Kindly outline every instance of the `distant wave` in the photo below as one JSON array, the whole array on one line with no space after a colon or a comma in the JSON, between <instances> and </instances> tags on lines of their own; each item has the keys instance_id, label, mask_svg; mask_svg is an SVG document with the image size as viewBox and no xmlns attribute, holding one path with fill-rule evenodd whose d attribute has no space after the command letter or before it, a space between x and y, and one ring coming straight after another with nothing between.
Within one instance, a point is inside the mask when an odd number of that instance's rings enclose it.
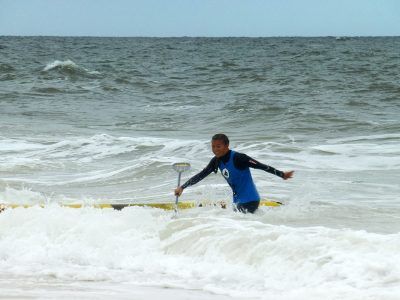
<instances>
[{"instance_id":1,"label":"distant wave","mask_svg":"<svg viewBox=\"0 0 400 300\"><path fill-rule=\"evenodd\" d=\"M4 63L0 63L0 73L5 73L15 71L15 68L12 66L8 64Z\"/></svg>"},{"instance_id":2,"label":"distant wave","mask_svg":"<svg viewBox=\"0 0 400 300\"><path fill-rule=\"evenodd\" d=\"M16 77L14 73L15 72L15 68L11 65L3 63L0 63L0 81L3 81L12 80Z\"/></svg>"},{"instance_id":3,"label":"distant wave","mask_svg":"<svg viewBox=\"0 0 400 300\"><path fill-rule=\"evenodd\" d=\"M46 87L42 88L34 88L33 90L36 92L41 93L50 94L65 93L65 91L61 89L53 87Z\"/></svg>"},{"instance_id":4,"label":"distant wave","mask_svg":"<svg viewBox=\"0 0 400 300\"><path fill-rule=\"evenodd\" d=\"M74 62L70 60L64 61L59 61L57 60L53 62L46 65L46 67L42 70L45 71L49 71L58 68L72 68L70 69L78 68L78 67Z\"/></svg>"},{"instance_id":5,"label":"distant wave","mask_svg":"<svg viewBox=\"0 0 400 300\"><path fill-rule=\"evenodd\" d=\"M101 73L97 71L92 71L78 65L74 62L72 60L68 60L62 61L56 60L52 62L47 64L43 70L43 72L58 71L66 75L79 75L96 76L101 75Z\"/></svg>"}]
</instances>

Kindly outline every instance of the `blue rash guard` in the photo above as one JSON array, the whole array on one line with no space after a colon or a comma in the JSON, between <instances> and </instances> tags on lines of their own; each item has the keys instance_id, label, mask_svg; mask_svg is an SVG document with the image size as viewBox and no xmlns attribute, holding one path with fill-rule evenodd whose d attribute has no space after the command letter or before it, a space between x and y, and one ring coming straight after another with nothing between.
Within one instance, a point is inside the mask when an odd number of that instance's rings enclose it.
<instances>
[{"instance_id":1,"label":"blue rash guard","mask_svg":"<svg viewBox=\"0 0 400 300\"><path fill-rule=\"evenodd\" d=\"M217 173L218 169L221 170L222 175L224 176L233 191L233 200L235 204L247 204L256 203L255 209L257 209L260 198L253 181L249 168L259 169L275 175L282 178L285 176L283 172L272 167L261 163L244 154L230 150L222 157L218 158L214 156L206 167L200 172L191 178L181 186L184 189L197 183L213 172Z\"/></svg>"},{"instance_id":2,"label":"blue rash guard","mask_svg":"<svg viewBox=\"0 0 400 300\"><path fill-rule=\"evenodd\" d=\"M221 159L219 162L218 168L220 169L222 175L226 180L232 189L233 193L233 202L236 204L240 203L244 203L256 201L260 201L260 197L252 178L251 173L249 168L241 169L237 168L234 163L234 159L236 152L231 149L231 154L228 162L224 163Z\"/></svg>"}]
</instances>

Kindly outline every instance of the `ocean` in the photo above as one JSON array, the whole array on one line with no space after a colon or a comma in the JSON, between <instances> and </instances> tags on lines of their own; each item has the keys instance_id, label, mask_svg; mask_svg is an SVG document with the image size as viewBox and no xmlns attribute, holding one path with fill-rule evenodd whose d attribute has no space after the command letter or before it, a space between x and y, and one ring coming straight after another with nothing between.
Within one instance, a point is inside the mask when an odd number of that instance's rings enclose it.
<instances>
[{"instance_id":1,"label":"ocean","mask_svg":"<svg viewBox=\"0 0 400 300\"><path fill-rule=\"evenodd\" d=\"M31 204L30 208L7 209L0 214L0 299L149 299L298 299L399 300L400 296L400 161L400 37L248 38L127 38L63 37L2 37L0 41L0 204ZM96 203L175 202L173 191L177 183L177 174L171 167L174 162L189 162L192 168L181 176L184 181L201 171L212 158L210 139L216 132L229 135L231 149L245 153L256 160L284 171L295 170L294 178L286 181L260 170L251 171L262 198L284 202L282 207L262 207L254 215L235 213L231 208L203 207L180 211L176 219L171 211L145 207L129 207L121 211L91 208ZM184 191L180 201L231 201L232 193L220 173L212 175ZM85 204L83 209L63 208L62 203Z\"/></svg>"}]
</instances>

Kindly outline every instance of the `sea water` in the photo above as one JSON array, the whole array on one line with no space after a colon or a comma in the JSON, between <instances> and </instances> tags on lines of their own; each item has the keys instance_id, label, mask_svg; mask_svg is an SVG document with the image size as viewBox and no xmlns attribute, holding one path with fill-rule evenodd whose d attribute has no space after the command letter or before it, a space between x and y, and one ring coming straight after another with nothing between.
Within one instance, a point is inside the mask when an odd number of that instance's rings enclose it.
<instances>
[{"instance_id":1,"label":"sea water","mask_svg":"<svg viewBox=\"0 0 400 300\"><path fill-rule=\"evenodd\" d=\"M400 198L400 38L103 38L0 37L0 204L45 204L45 208L39 207L8 209L0 213L0 298L98 298L143 299L157 295L164 298L203 299L207 297L261 299L400 299ZM206 207L183 211L175 219L172 212L152 208L132 207L119 211L90 208L95 203L172 202L178 174L170 166L183 160L192 164L191 170L183 174L183 182L203 169L212 157L209 138L220 131L228 135L233 149L280 170L295 170L294 178L287 181L259 170L251 170L262 198L281 201L286 205L276 208L260 208L254 216L235 213L230 208ZM201 182L185 190L180 200L231 201L231 191L220 174L211 174ZM83 209L64 208L60 203L78 203L86 205Z\"/></svg>"}]
</instances>

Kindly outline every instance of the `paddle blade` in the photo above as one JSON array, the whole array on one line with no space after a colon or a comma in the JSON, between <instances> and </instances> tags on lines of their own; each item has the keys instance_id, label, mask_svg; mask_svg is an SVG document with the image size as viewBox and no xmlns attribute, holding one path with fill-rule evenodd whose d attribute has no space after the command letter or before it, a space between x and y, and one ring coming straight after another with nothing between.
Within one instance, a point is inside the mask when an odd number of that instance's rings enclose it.
<instances>
[{"instance_id":1,"label":"paddle blade","mask_svg":"<svg viewBox=\"0 0 400 300\"><path fill-rule=\"evenodd\" d=\"M190 164L185 162L182 162L178 163L174 163L172 166L175 171L180 172L178 173L184 172L190 169Z\"/></svg>"}]
</instances>

